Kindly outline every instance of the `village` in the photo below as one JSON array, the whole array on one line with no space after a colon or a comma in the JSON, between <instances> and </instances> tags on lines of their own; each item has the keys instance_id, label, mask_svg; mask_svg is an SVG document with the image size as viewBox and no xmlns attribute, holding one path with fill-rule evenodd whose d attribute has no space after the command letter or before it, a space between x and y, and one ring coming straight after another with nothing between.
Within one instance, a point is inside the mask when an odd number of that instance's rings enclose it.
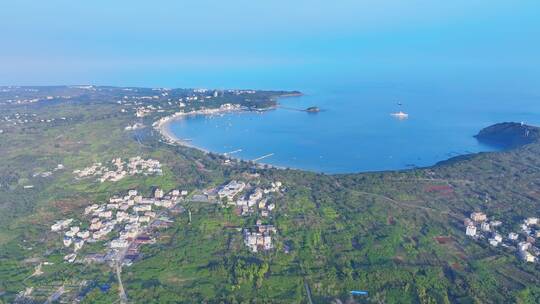
<instances>
[{"instance_id":1,"label":"village","mask_svg":"<svg viewBox=\"0 0 540 304\"><path fill-rule=\"evenodd\" d=\"M135 117L142 118L154 113L160 113L164 112L172 107L182 109L190 104L197 103L203 103L215 98L222 97L226 94L237 96L256 94L257 92L253 90L222 90L194 89L186 91L180 97L176 94L172 94L169 89L161 88L159 89L151 89L157 94L139 96L127 95L123 96L121 100L117 100L117 104L125 106L132 106L131 110L123 107L120 111L125 114L129 110L134 111ZM244 108L239 104L226 103L217 108L203 108L186 112L180 111L174 115L188 115L203 114L207 115L216 114L229 111L237 111ZM140 123L125 127L127 131L131 131L143 127Z\"/></svg>"},{"instance_id":2,"label":"village","mask_svg":"<svg viewBox=\"0 0 540 304\"><path fill-rule=\"evenodd\" d=\"M57 99L64 99L68 100L72 98L71 96L47 96L43 98L21 98L4 100L3 103L8 104L14 104L19 105L30 104L45 101L49 101Z\"/></svg>"},{"instance_id":3,"label":"village","mask_svg":"<svg viewBox=\"0 0 540 304\"><path fill-rule=\"evenodd\" d=\"M128 191L124 196L112 196L107 203L87 205L78 219L70 218L58 220L50 227L51 231L62 235L63 246L68 251L64 258L65 262L108 263L112 266L118 263L127 267L140 258L139 247L144 244L155 243L156 233L159 229L169 227L173 221L174 216L186 211L179 203L186 200L188 194L186 190L172 190L166 195L162 189L156 188L152 197L144 197L134 189ZM271 250L275 247L273 237L278 233L275 226L267 223L263 223L263 219L268 222L272 212L276 207L274 195L283 191L281 182L272 182L269 187L255 187L240 181L233 180L211 191L211 197L225 206L233 206L238 216L246 216L255 215L259 217L255 226L242 228L243 242L250 251L254 253ZM92 244L104 241L106 251L100 252L91 252L82 257L77 257L86 244ZM91 167L90 172L95 169Z\"/></svg>"},{"instance_id":4,"label":"village","mask_svg":"<svg viewBox=\"0 0 540 304\"><path fill-rule=\"evenodd\" d=\"M68 263L72 263L76 261L78 254L85 244L104 242L107 248L106 252L91 253L79 260L80 262L117 263L128 265L139 258L138 250L140 245L154 243L153 233L158 229L167 227L173 222L171 217L184 211L184 208L178 205L187 195L187 191L173 190L166 194L161 189L156 188L152 197L144 197L135 190L129 190L126 195L111 197L108 203L92 204L86 207L79 221L72 218L59 220L50 227L52 231L63 235L63 246L70 251L63 259Z\"/></svg>"},{"instance_id":5,"label":"village","mask_svg":"<svg viewBox=\"0 0 540 304\"><path fill-rule=\"evenodd\" d=\"M148 175L162 175L162 169L159 161L152 159L144 159L139 156L135 157L129 158L127 162L120 158L113 159L110 163L114 166L113 170L99 162L95 163L92 165L83 169L78 169L73 171L73 174L78 178L97 177L100 182L111 181L115 182L120 180L127 176L131 176L139 174Z\"/></svg>"},{"instance_id":6,"label":"village","mask_svg":"<svg viewBox=\"0 0 540 304\"><path fill-rule=\"evenodd\" d=\"M517 250L517 254L523 261L533 263L538 263L540 256L540 248L535 246L536 240L540 238L540 220L536 217L530 217L523 220L519 232L511 231L503 234L503 222L498 220L488 218L486 214L482 212L473 212L464 222L466 235L477 241L487 241L491 246L496 247L500 246L512 250Z\"/></svg>"},{"instance_id":7,"label":"village","mask_svg":"<svg viewBox=\"0 0 540 304\"><path fill-rule=\"evenodd\" d=\"M165 108L169 108L172 106L182 108L186 107L186 103L197 102L203 102L212 98L215 98L223 94L216 90L199 89L195 89L190 92L186 92L186 95L182 97L171 96L168 89L153 89L153 91L158 91L160 94L137 96L123 96L122 99L118 100L116 104L129 106L132 105L136 117L141 118L155 112L159 113L165 111ZM161 104L153 104L153 102L165 102ZM124 107L120 112L128 112Z\"/></svg>"},{"instance_id":8,"label":"village","mask_svg":"<svg viewBox=\"0 0 540 304\"><path fill-rule=\"evenodd\" d=\"M24 113L20 113L16 112L16 113L10 115L2 116L2 120L9 125L17 126L18 125L23 125L33 123L54 123L58 121L66 121L69 119L65 117L53 118L41 118L37 116L37 114Z\"/></svg>"},{"instance_id":9,"label":"village","mask_svg":"<svg viewBox=\"0 0 540 304\"><path fill-rule=\"evenodd\" d=\"M247 216L255 214L263 218L269 218L272 212L276 207L275 202L270 202L271 194L280 193L282 185L279 181L271 183L270 187L266 188L255 187L249 188L246 183L233 180L219 188L217 191L217 195L222 202L226 205L234 206L237 214L243 216ZM261 251L267 251L274 248L272 236L277 234L277 229L272 225L263 223L262 219L257 219L255 227L243 228L243 232L244 244L254 253Z\"/></svg>"}]
</instances>

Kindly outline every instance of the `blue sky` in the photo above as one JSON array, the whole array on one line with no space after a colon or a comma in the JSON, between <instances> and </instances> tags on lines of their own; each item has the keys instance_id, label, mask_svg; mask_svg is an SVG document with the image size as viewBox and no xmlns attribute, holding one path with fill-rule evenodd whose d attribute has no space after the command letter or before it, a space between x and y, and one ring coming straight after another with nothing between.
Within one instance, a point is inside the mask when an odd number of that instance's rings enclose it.
<instances>
[{"instance_id":1,"label":"blue sky","mask_svg":"<svg viewBox=\"0 0 540 304\"><path fill-rule=\"evenodd\" d=\"M518 75L540 76L540 38L540 1L418 1L348 1L291 0L255 1L162 1L102 1L36 1L18 0L3 4L0 13L0 26L3 30L0 52L0 84L60 84L87 83L123 85L174 86L230 86L235 84L257 86L257 82L278 83L315 75L322 80L324 75L369 78L401 77L409 72L417 74L441 72L459 74L472 69L481 73L496 72Z\"/></svg>"}]
</instances>

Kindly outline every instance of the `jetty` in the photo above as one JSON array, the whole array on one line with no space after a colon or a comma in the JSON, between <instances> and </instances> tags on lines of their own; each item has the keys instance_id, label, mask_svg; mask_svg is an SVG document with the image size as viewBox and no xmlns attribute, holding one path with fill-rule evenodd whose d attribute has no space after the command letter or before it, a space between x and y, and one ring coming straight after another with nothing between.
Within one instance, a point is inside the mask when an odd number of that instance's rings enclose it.
<instances>
[{"instance_id":1,"label":"jetty","mask_svg":"<svg viewBox=\"0 0 540 304\"><path fill-rule=\"evenodd\" d=\"M256 162L266 158L270 157L274 155L274 153L270 153L265 155L264 155L260 157L254 159L251 161Z\"/></svg>"},{"instance_id":2,"label":"jetty","mask_svg":"<svg viewBox=\"0 0 540 304\"><path fill-rule=\"evenodd\" d=\"M238 149L233 151L223 153L224 156L227 156L233 154L238 153L242 151L242 149Z\"/></svg>"}]
</instances>

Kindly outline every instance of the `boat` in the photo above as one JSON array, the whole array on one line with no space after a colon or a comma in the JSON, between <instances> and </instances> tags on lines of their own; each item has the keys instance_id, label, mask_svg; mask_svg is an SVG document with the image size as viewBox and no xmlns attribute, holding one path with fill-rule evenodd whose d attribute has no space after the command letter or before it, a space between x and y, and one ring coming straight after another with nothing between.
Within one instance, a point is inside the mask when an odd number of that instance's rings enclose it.
<instances>
[{"instance_id":1,"label":"boat","mask_svg":"<svg viewBox=\"0 0 540 304\"><path fill-rule=\"evenodd\" d=\"M405 113L401 111L395 113L391 113L390 115L395 117L399 119L407 119L409 115L410 114Z\"/></svg>"}]
</instances>

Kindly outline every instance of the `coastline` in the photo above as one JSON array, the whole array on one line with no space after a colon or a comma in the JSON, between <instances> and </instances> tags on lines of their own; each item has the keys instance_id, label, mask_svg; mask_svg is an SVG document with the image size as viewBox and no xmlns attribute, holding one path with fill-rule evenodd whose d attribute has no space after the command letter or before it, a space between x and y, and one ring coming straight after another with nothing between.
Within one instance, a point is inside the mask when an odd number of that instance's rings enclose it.
<instances>
[{"instance_id":1,"label":"coastline","mask_svg":"<svg viewBox=\"0 0 540 304\"><path fill-rule=\"evenodd\" d=\"M176 145L195 149L204 153L205 154L209 154L211 153L223 156L231 160L251 162L258 166L284 170L289 168L274 165L262 162L255 162L251 160L244 159L216 152L213 152L199 146L194 145L190 142L177 137L171 130L171 124L188 116L198 116L196 115L206 116L219 115L231 113L264 112L277 109L280 105L277 103L270 107L258 109L249 108L238 105L227 104L223 105L219 108L209 109L204 109L187 112L178 112L161 118L153 123L152 126L160 135L165 143L172 145ZM279 98L283 98L303 96L303 93L295 93L279 96Z\"/></svg>"},{"instance_id":2,"label":"coastline","mask_svg":"<svg viewBox=\"0 0 540 304\"><path fill-rule=\"evenodd\" d=\"M276 101L283 98L299 97L305 95L299 91L295 91L293 92L284 94L277 96L275 105L265 108L256 109L250 108L236 104L222 104L219 108L207 109L203 109L187 112L177 112L161 118L153 123L152 126L161 136L166 143L175 145L175 144L196 149L207 154L210 153L214 153L224 155L220 153L212 152L201 147L193 145L187 141L177 137L174 134L170 128L170 124L175 121L185 118L183 117L200 115L205 116L218 115L230 113L253 112L264 112L277 109L280 104ZM231 159L242 159L226 156ZM274 165L266 164L265 165L273 166Z\"/></svg>"},{"instance_id":3,"label":"coastline","mask_svg":"<svg viewBox=\"0 0 540 304\"><path fill-rule=\"evenodd\" d=\"M187 112L177 112L171 115L163 117L157 121L153 123L153 127L161 136L164 141L165 142L172 145L178 145L195 149L207 154L212 153L222 155L230 159L243 160L243 159L233 157L222 154L223 153L212 152L201 147L194 145L187 141L177 137L171 130L171 124L176 121L183 119L188 116L195 116L199 115L204 116L218 115L230 113L255 112L263 112L276 109L278 105L262 109L256 109L256 110L240 106L241 105L223 105L219 108L211 109L204 109ZM269 164L259 163L263 165L274 166Z\"/></svg>"},{"instance_id":4,"label":"coastline","mask_svg":"<svg viewBox=\"0 0 540 304\"><path fill-rule=\"evenodd\" d=\"M283 167L266 163L231 156L224 153L214 152L193 144L189 140L185 140L176 136L171 129L171 124L188 116L195 116L199 115L204 116L220 115L234 113L265 112L280 107L277 105L262 109L255 109L236 105L226 104L219 108L209 109L204 109L187 112L177 112L159 119L152 124L153 128L159 133L165 143L172 145L176 145L195 149L207 154L212 154L219 155L227 159L231 160L248 162L261 167L269 167L277 169L287 169L287 167ZM475 153L470 153L453 157L439 161L431 165L417 167L413 169L425 169L447 164L458 160L467 159L485 152L479 152ZM513 123L501 123L482 129L479 134L486 131L501 125L509 125L515 129L516 127L523 128L531 128L523 124ZM377 172L396 171L394 170L384 170L380 171L365 171L368 172ZM337 173L343 175L353 174L358 172ZM397 171L406 170L410 170L411 168L400 169ZM518 147L522 145L515 145ZM303 170L299 168L294 169ZM477 138L479 135L475 135Z\"/></svg>"}]
</instances>

